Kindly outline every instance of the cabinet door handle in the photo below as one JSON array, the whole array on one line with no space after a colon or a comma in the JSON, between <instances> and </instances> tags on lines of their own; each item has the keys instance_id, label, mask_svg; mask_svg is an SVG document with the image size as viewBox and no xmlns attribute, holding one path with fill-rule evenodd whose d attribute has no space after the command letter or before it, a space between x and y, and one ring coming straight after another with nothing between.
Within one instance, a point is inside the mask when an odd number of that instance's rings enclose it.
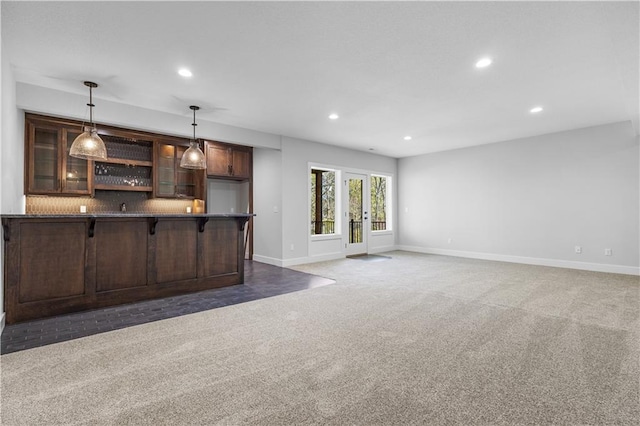
<instances>
[{"instance_id":1,"label":"cabinet door handle","mask_svg":"<svg viewBox=\"0 0 640 426\"><path fill-rule=\"evenodd\" d=\"M232 175L232 165L228 165L228 175Z\"/></svg>"}]
</instances>

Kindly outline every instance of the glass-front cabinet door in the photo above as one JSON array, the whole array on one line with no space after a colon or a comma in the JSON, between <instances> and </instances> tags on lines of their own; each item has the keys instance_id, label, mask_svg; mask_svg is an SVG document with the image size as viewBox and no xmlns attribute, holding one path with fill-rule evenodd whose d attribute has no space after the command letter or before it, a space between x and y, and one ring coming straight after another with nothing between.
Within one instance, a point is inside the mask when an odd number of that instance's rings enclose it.
<instances>
[{"instance_id":1,"label":"glass-front cabinet door","mask_svg":"<svg viewBox=\"0 0 640 426\"><path fill-rule=\"evenodd\" d=\"M68 153L73 140L80 134L80 130L70 129L62 126L48 125L37 120L28 119L26 128L27 134L26 145L28 154L27 159L27 177L28 183L27 190L28 194L68 194L89 195L91 191L90 161L70 157Z\"/></svg>"},{"instance_id":2,"label":"glass-front cabinet door","mask_svg":"<svg viewBox=\"0 0 640 426\"><path fill-rule=\"evenodd\" d=\"M61 191L64 193L71 193L86 194L90 193L90 184L89 163L86 159L81 159L69 156L70 149L73 142L81 133L78 131L65 130L66 148L63 155L62 174L61 180L62 184Z\"/></svg>"},{"instance_id":3,"label":"glass-front cabinet door","mask_svg":"<svg viewBox=\"0 0 640 426\"><path fill-rule=\"evenodd\" d=\"M184 146L164 143L157 143L157 150L156 173L156 197L177 198L196 198L196 192L198 175L196 170L181 168L180 163L182 156L188 147Z\"/></svg>"},{"instance_id":4,"label":"glass-front cabinet door","mask_svg":"<svg viewBox=\"0 0 640 426\"><path fill-rule=\"evenodd\" d=\"M196 177L196 171L192 169L186 169L179 166L181 160L184 153L189 147L177 146L176 149L176 186L175 188L177 197L193 198L195 197Z\"/></svg>"},{"instance_id":5,"label":"glass-front cabinet door","mask_svg":"<svg viewBox=\"0 0 640 426\"><path fill-rule=\"evenodd\" d=\"M157 184L156 191L156 197L175 197L175 169L176 165L175 160L175 145L163 144L159 143L157 146L157 154L156 171L157 175L156 180Z\"/></svg>"},{"instance_id":6,"label":"glass-front cabinet door","mask_svg":"<svg viewBox=\"0 0 640 426\"><path fill-rule=\"evenodd\" d=\"M29 148L30 154L28 158L30 162L29 175L29 192L34 193L59 193L61 187L59 171L59 149L61 137L61 132L56 128L38 127L28 124L29 140Z\"/></svg>"}]
</instances>

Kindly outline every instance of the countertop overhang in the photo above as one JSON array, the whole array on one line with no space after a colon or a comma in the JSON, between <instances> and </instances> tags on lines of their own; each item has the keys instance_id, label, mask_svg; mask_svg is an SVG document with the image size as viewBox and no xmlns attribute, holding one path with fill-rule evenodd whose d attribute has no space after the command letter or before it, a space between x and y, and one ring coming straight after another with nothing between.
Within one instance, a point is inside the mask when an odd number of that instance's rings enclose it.
<instances>
[{"instance_id":1,"label":"countertop overhang","mask_svg":"<svg viewBox=\"0 0 640 426\"><path fill-rule=\"evenodd\" d=\"M69 214L7 214L0 215L1 219L63 219L76 218L81 219L86 218L90 219L111 218L186 218L250 218L257 215L249 213L219 213L197 214L190 214L136 213L124 213L99 213L93 214L89 213Z\"/></svg>"}]
</instances>

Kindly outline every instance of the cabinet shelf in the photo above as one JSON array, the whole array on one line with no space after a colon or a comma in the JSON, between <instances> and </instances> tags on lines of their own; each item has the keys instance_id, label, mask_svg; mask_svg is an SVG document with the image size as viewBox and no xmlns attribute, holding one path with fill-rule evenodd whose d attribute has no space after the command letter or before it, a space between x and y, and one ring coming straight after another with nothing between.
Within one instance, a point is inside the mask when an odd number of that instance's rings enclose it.
<instances>
[{"instance_id":1,"label":"cabinet shelf","mask_svg":"<svg viewBox=\"0 0 640 426\"><path fill-rule=\"evenodd\" d=\"M152 192L153 188L149 186L141 186L119 185L115 185L95 184L94 187L97 190L110 190L123 191L146 192Z\"/></svg>"},{"instance_id":2,"label":"cabinet shelf","mask_svg":"<svg viewBox=\"0 0 640 426\"><path fill-rule=\"evenodd\" d=\"M96 162L113 164L130 165L136 166L151 167L153 166L153 162L149 161L134 160L115 158L109 158L105 160L96 161Z\"/></svg>"}]
</instances>

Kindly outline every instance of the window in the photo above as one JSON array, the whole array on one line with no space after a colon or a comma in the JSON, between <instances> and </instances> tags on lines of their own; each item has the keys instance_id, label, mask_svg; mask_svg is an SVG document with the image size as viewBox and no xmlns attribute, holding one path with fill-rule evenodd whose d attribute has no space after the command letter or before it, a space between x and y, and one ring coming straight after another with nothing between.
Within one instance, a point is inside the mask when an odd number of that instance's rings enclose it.
<instances>
[{"instance_id":1,"label":"window","mask_svg":"<svg viewBox=\"0 0 640 426\"><path fill-rule=\"evenodd\" d=\"M391 178L386 176L371 175L371 182L370 186L371 192L371 231L382 231L391 229L390 188L390 182Z\"/></svg>"},{"instance_id":2,"label":"window","mask_svg":"<svg viewBox=\"0 0 640 426\"><path fill-rule=\"evenodd\" d=\"M324 234L336 234L336 171L316 168L311 168L311 173L310 177L311 181L310 201L311 223L311 235Z\"/></svg>"}]
</instances>

